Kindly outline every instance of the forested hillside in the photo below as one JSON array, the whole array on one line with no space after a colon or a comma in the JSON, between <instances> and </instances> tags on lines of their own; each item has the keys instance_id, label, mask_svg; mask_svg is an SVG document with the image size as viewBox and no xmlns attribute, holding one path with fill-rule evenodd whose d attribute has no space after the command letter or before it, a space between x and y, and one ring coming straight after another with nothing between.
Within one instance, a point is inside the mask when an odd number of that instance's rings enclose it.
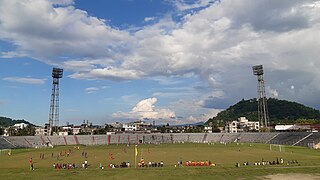
<instances>
[{"instance_id":1,"label":"forested hillside","mask_svg":"<svg viewBox=\"0 0 320 180\"><path fill-rule=\"evenodd\" d=\"M280 100L272 98L269 98L267 102L268 106L270 120L272 124L281 123L290 123L307 120L312 123L318 123L320 119L320 111L306 106L298 103L284 100ZM212 122L215 124L220 123L218 124L223 124L228 121L237 120L238 117L244 116L251 121L257 121L257 116L258 118L257 112L258 104L257 99L244 100L244 99L233 105L229 107L229 108L225 110L220 112L217 116L209 119L206 123Z\"/></svg>"},{"instance_id":2,"label":"forested hillside","mask_svg":"<svg viewBox=\"0 0 320 180\"><path fill-rule=\"evenodd\" d=\"M10 118L6 117L1 117L0 115L0 127L8 127L18 123L24 123L32 125L32 124L24 120L14 120Z\"/></svg>"}]
</instances>

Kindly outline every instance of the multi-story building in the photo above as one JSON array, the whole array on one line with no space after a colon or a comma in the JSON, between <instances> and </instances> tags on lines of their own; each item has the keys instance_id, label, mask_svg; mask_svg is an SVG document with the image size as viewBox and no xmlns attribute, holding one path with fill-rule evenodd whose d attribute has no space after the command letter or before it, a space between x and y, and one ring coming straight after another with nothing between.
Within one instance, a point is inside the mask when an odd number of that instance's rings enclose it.
<instances>
[{"instance_id":1,"label":"multi-story building","mask_svg":"<svg viewBox=\"0 0 320 180\"><path fill-rule=\"evenodd\" d=\"M244 117L239 117L237 121L233 121L227 124L226 129L228 132L233 133L243 132L254 131L259 131L260 127L260 126L259 122L256 122L250 121Z\"/></svg>"}]
</instances>

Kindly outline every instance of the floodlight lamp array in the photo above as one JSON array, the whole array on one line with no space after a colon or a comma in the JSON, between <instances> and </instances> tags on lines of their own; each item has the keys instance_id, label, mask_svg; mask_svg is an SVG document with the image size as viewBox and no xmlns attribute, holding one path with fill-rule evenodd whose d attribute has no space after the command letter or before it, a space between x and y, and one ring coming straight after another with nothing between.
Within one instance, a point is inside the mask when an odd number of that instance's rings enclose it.
<instances>
[{"instance_id":1,"label":"floodlight lamp array","mask_svg":"<svg viewBox=\"0 0 320 180\"><path fill-rule=\"evenodd\" d=\"M264 74L263 70L263 66L261 65L257 65L252 67L253 70L253 74L259 76L259 75L263 75Z\"/></svg>"},{"instance_id":2,"label":"floodlight lamp array","mask_svg":"<svg viewBox=\"0 0 320 180\"><path fill-rule=\"evenodd\" d=\"M59 68L53 68L52 73L52 77L55 78L62 78L63 74L63 69Z\"/></svg>"}]
</instances>

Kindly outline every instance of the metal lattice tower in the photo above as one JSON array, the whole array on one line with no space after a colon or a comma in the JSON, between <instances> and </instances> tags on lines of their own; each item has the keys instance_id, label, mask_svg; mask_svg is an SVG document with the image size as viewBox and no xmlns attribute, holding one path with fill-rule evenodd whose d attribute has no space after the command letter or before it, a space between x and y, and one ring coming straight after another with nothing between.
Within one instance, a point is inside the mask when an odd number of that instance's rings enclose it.
<instances>
[{"instance_id":1,"label":"metal lattice tower","mask_svg":"<svg viewBox=\"0 0 320 180\"><path fill-rule=\"evenodd\" d=\"M49 125L51 130L53 130L53 127L56 132L57 132L57 128L59 125L59 79L62 78L63 73L63 69L57 68L53 68L52 73L53 82L52 85L52 90L50 107L49 118Z\"/></svg>"},{"instance_id":2,"label":"metal lattice tower","mask_svg":"<svg viewBox=\"0 0 320 180\"><path fill-rule=\"evenodd\" d=\"M258 119L262 127L267 127L270 125L268 112L267 101L265 90L265 86L263 76L264 72L263 71L263 66L261 65L257 65L252 67L254 76L257 76L258 82L257 90L258 92Z\"/></svg>"}]
</instances>

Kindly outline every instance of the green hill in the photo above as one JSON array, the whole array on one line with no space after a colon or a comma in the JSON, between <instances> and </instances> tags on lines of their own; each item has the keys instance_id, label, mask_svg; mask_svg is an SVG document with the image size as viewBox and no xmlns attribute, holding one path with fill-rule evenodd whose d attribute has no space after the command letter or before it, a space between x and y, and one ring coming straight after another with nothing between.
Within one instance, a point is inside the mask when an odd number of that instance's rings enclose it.
<instances>
[{"instance_id":1,"label":"green hill","mask_svg":"<svg viewBox=\"0 0 320 180\"><path fill-rule=\"evenodd\" d=\"M307 121L309 123L319 123L320 117L320 111L303 105L298 103L284 100L280 100L272 98L269 98L267 102L268 106L269 116L271 124L284 123L302 123ZM212 122L216 124L224 125L228 121L237 120L237 118L244 116L251 121L258 121L257 109L258 105L257 99L244 100L244 99L239 102L225 110L220 112L217 116L209 119L206 123Z\"/></svg>"},{"instance_id":2,"label":"green hill","mask_svg":"<svg viewBox=\"0 0 320 180\"><path fill-rule=\"evenodd\" d=\"M0 115L0 127L8 127L18 123L24 123L34 126L34 125L25 120L14 120L10 118L6 117L1 117Z\"/></svg>"}]
</instances>

